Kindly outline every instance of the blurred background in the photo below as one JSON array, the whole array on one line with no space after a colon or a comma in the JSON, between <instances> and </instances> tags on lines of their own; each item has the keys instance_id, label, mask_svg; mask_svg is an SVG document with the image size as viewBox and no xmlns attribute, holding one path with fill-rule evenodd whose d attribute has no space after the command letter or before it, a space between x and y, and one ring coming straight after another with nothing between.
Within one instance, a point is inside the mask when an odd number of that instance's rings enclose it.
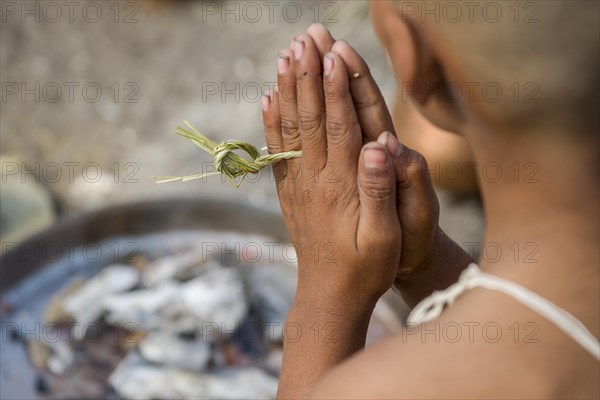
<instances>
[{"instance_id":1,"label":"blurred background","mask_svg":"<svg viewBox=\"0 0 600 400\"><path fill-rule=\"evenodd\" d=\"M244 264L260 267L245 250L247 243L285 243L287 239L280 214L273 178L269 170L248 179L237 189L219 176L183 183L156 184L153 176L189 175L212 170L212 158L187 140L170 133L186 119L215 142L236 138L264 147L259 97L276 83L276 53L312 23L322 22L336 38L344 38L363 55L390 106L396 94L396 83L372 28L367 1L77 1L70 2L2 1L0 29L0 79L2 83L0 110L0 159L2 167L0 238L2 245L2 398L161 398L210 396L219 398L270 397L278 374L277 338L257 351L240 344L235 352L225 343L211 343L206 357L193 365L179 365L189 349L172 340L189 340L189 327L167 332L155 326L136 330L140 339L152 337L151 348L180 348L180 356L145 354L145 359L172 369L150 369L142 359L132 359L131 346L121 346L110 360L81 379L85 390L64 384L63 373L73 374L73 365L96 365L100 362L79 347L38 346L23 333L22 324L49 323L100 321L114 329L115 314L128 299L118 298L93 315L81 315L81 309L114 294L97 289L134 278L120 292L144 291L156 299L156 280L222 288L207 304L213 304L212 323L222 317L246 324L249 319L264 318L264 301L279 310L277 318L285 318L286 306L294 295L293 273L257 290L255 283L268 281L260 270L255 278L237 270ZM455 199L441 192L442 228L460 244L479 241L483 226L478 199ZM50 243L62 249L68 239L78 247L94 244L104 250L110 237L116 237L120 247L135 243L135 260L128 256L68 259L50 256L43 251ZM403 309L397 297L381 307L373 338L384 336L400 327ZM231 243L242 259L218 260L218 267L194 252L194 243ZM202 380L200 393L164 387L168 381L199 379L200 374L180 376L181 370L216 371L217 380ZM233 307L229 298L237 293L231 279L242 282L247 303ZM257 366L268 375L253 374L223 373L228 367ZM100 270L113 263L121 264L96 285L86 286ZM106 381L125 358L128 363L106 390ZM255 297L270 290L281 290L281 299ZM179 275L161 276L165 264L175 265ZM264 265L288 265L294 260L280 257ZM258 362L240 361L239 353L262 359ZM222 270L233 265L237 268L234 279ZM151 379L163 383L149 389L144 383ZM231 317L231 307L241 310L236 318ZM61 301L76 293L66 304Z\"/></svg>"},{"instance_id":2,"label":"blurred background","mask_svg":"<svg viewBox=\"0 0 600 400\"><path fill-rule=\"evenodd\" d=\"M264 143L260 110L260 91L272 88L276 80L276 54L281 48L288 47L291 38L315 22L323 22L336 38L343 38L355 46L369 64L372 72L389 104L393 103L396 85L382 49L376 38L369 18L367 1L262 2L160 1L114 2L76 2L69 6L51 2L8 2L2 4L0 67L2 83L0 130L3 182L2 237L8 235L8 228L17 238L53 220L48 214L65 213L144 199L177 196L232 196L246 199L250 204L278 208L272 175L266 170L235 190L221 176L188 183L156 184L151 176L186 175L211 170L212 162L209 156L186 140L170 133L186 119L202 132L216 141L238 138L262 147ZM468 212L457 217L455 221L466 221L467 232L475 232L479 227ZM8 195L6 186L13 186L24 195ZM20 210L30 203L33 209L22 215ZM40 219L24 225L26 219L35 217ZM11 216L20 222L12 224ZM29 188L35 183L42 188Z\"/></svg>"},{"instance_id":3,"label":"blurred background","mask_svg":"<svg viewBox=\"0 0 600 400\"><path fill-rule=\"evenodd\" d=\"M281 48L288 47L292 37L302 32L313 22L324 22L336 37L342 37L353 43L370 63L374 75L388 96L393 95L395 86L382 49L377 42L369 20L367 2L276 2L268 6L261 2L235 2L140 1L136 2L90 2L79 2L73 8L73 22L69 22L68 7L59 7L62 16L54 23L56 10L43 2L15 3L16 10L3 5L1 65L3 93L1 124L3 162L17 162L19 180L38 181L50 190L63 212L102 207L108 204L175 195L244 197L254 205L277 204L273 181L267 172L236 190L217 177L185 184L158 185L146 176L194 174L210 167L211 158L185 139L169 134L186 119L216 141L238 138L262 147L264 143L260 110L260 92L272 88L276 80L276 54ZM39 15L28 14L24 7L39 8ZM4 174L11 176L13 164L5 164Z\"/></svg>"}]
</instances>

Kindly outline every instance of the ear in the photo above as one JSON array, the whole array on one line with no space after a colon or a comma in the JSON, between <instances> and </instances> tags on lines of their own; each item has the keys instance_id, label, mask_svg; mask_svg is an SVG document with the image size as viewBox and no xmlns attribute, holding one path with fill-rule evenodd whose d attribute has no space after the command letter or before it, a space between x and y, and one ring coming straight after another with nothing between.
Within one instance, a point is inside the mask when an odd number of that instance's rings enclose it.
<instances>
[{"instance_id":1,"label":"ear","mask_svg":"<svg viewBox=\"0 0 600 400\"><path fill-rule=\"evenodd\" d=\"M429 36L429 27L411 16L404 14L402 7L398 7L387 1L371 1L371 11L376 33L385 47L393 67L400 92L399 99L410 99L429 122L444 130L461 133L465 117L457 94L453 89L457 85L449 82L445 63L439 56Z\"/></svg>"}]
</instances>

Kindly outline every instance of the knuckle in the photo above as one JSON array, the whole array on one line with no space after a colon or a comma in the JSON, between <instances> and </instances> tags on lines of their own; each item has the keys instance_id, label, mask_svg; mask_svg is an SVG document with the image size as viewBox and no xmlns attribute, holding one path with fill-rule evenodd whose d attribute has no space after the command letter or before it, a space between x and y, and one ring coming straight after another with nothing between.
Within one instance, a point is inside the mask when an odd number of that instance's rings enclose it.
<instances>
[{"instance_id":1,"label":"knuckle","mask_svg":"<svg viewBox=\"0 0 600 400\"><path fill-rule=\"evenodd\" d=\"M336 205L340 203L344 203L345 202L340 202L340 187L337 185L325 185L323 193L324 200L325 204L329 206Z\"/></svg>"},{"instance_id":2,"label":"knuckle","mask_svg":"<svg viewBox=\"0 0 600 400\"><path fill-rule=\"evenodd\" d=\"M363 192L373 199L378 200L384 200L388 199L393 195L395 188L392 188L386 181L380 180L367 179L361 181L361 185Z\"/></svg>"},{"instance_id":3,"label":"knuckle","mask_svg":"<svg viewBox=\"0 0 600 400\"><path fill-rule=\"evenodd\" d=\"M348 85L345 81L340 83L332 81L329 81L324 84L323 88L323 92L325 97L329 103L333 103L341 101L344 97L348 95Z\"/></svg>"},{"instance_id":4,"label":"knuckle","mask_svg":"<svg viewBox=\"0 0 600 400\"><path fill-rule=\"evenodd\" d=\"M364 96L361 98L356 100L355 102L355 106L357 110L367 109L371 109L380 106L384 107L380 99L370 96Z\"/></svg>"},{"instance_id":5,"label":"knuckle","mask_svg":"<svg viewBox=\"0 0 600 400\"><path fill-rule=\"evenodd\" d=\"M328 136L328 140L333 144L338 145L342 145L347 143L350 138L350 134L354 129L357 125L357 121L351 121L349 125L347 121L345 121L335 118L328 116L326 123L326 128Z\"/></svg>"},{"instance_id":6,"label":"knuckle","mask_svg":"<svg viewBox=\"0 0 600 400\"><path fill-rule=\"evenodd\" d=\"M302 196L304 203L304 204L308 204L312 202L314 198L315 192L314 187L311 183L303 185L302 190Z\"/></svg>"},{"instance_id":7,"label":"knuckle","mask_svg":"<svg viewBox=\"0 0 600 400\"><path fill-rule=\"evenodd\" d=\"M281 126L282 134L288 136L293 136L297 135L298 128L298 124L297 121L296 121L291 118L282 116L281 121Z\"/></svg>"},{"instance_id":8,"label":"knuckle","mask_svg":"<svg viewBox=\"0 0 600 400\"><path fill-rule=\"evenodd\" d=\"M279 99L280 103L292 103L296 102L297 93L296 92L296 82L283 82L278 84L279 94Z\"/></svg>"},{"instance_id":9,"label":"knuckle","mask_svg":"<svg viewBox=\"0 0 600 400\"><path fill-rule=\"evenodd\" d=\"M304 132L309 133L317 132L321 125L321 118L318 116L311 113L305 112L299 112L298 122L298 126L300 130Z\"/></svg>"}]
</instances>

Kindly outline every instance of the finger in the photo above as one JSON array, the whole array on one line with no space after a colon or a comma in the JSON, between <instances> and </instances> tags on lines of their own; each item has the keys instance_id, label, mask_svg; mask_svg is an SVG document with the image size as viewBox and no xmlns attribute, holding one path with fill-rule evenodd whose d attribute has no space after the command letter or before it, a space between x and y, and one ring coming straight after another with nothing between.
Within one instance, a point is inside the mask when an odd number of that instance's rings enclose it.
<instances>
[{"instance_id":1,"label":"finger","mask_svg":"<svg viewBox=\"0 0 600 400\"><path fill-rule=\"evenodd\" d=\"M364 146L360 155L357 180L360 203L360 218L357 233L357 245L359 250L371 247L374 243L380 245L398 237L400 230L396 205L396 185L394 169L387 149L382 145L376 142L370 142Z\"/></svg>"},{"instance_id":2,"label":"finger","mask_svg":"<svg viewBox=\"0 0 600 400\"><path fill-rule=\"evenodd\" d=\"M357 169L356 164L362 143L360 129L351 96L350 96L346 69L343 61L336 53L327 53L324 59L324 85L326 110L327 152L327 161L340 171L346 171L355 175Z\"/></svg>"},{"instance_id":3,"label":"finger","mask_svg":"<svg viewBox=\"0 0 600 400\"><path fill-rule=\"evenodd\" d=\"M360 125L361 125L364 142L375 141L381 132L388 131L395 134L392 118L377 84L370 73L369 68L364 60L349 44L342 40L333 44L332 51L338 53L346 65L348 71L350 90Z\"/></svg>"},{"instance_id":4,"label":"finger","mask_svg":"<svg viewBox=\"0 0 600 400\"><path fill-rule=\"evenodd\" d=\"M298 129L297 101L296 100L296 80L294 71L293 52L288 49L284 49L279 52L277 61L278 77L278 81L277 85L279 94L279 102L283 147L284 151L299 150L301 149L300 139ZM297 160L290 160L292 165Z\"/></svg>"},{"instance_id":5,"label":"finger","mask_svg":"<svg viewBox=\"0 0 600 400\"><path fill-rule=\"evenodd\" d=\"M283 151L283 141L281 133L281 124L279 104L279 96L277 91L274 91L271 97L268 93L263 93L262 102L263 126L264 124L265 135L268 151L271 154L279 153ZM286 176L286 159L273 165L273 172L278 185Z\"/></svg>"},{"instance_id":6,"label":"finger","mask_svg":"<svg viewBox=\"0 0 600 400\"><path fill-rule=\"evenodd\" d=\"M272 96L267 92L263 93L261 100L262 102L262 112L267 148L270 154L279 153L283 151L283 140L281 134L281 125L279 105L277 92L273 92Z\"/></svg>"},{"instance_id":7,"label":"finger","mask_svg":"<svg viewBox=\"0 0 600 400\"><path fill-rule=\"evenodd\" d=\"M439 215L439 206L436 193L433 188L427 164L423 156L419 153L399 143L395 137L388 132L384 132L378 137L377 142L387 147L389 153L392 158L392 163L395 171L396 183L396 198L398 214L403 230L403 242L413 249L418 248L420 243L427 243L435 232ZM403 258L421 255L407 249L403 253Z\"/></svg>"},{"instance_id":8,"label":"finger","mask_svg":"<svg viewBox=\"0 0 600 400\"><path fill-rule=\"evenodd\" d=\"M310 26L307 30L307 34L312 38L319 53L319 59L321 62L326 53L330 52L335 41L335 40L327 29L323 24L319 23L315 23Z\"/></svg>"},{"instance_id":9,"label":"finger","mask_svg":"<svg viewBox=\"0 0 600 400\"><path fill-rule=\"evenodd\" d=\"M301 163L303 171L312 171L319 172L324 168L327 161L327 144L325 128L325 109L322 85L321 64L318 51L311 37L305 34L301 34L294 38L294 70L296 75L297 89L297 102L298 124L302 149L302 156Z\"/></svg>"}]
</instances>

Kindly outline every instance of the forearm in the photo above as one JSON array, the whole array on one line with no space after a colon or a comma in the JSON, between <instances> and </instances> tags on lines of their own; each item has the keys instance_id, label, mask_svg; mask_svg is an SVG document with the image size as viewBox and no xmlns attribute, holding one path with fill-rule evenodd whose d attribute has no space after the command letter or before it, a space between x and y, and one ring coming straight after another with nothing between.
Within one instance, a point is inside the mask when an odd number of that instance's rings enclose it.
<instances>
[{"instance_id":1,"label":"forearm","mask_svg":"<svg viewBox=\"0 0 600 400\"><path fill-rule=\"evenodd\" d=\"M473 260L470 255L440 229L439 228L436 248L431 250L431 257L428 257L427 266L412 274L397 280L395 285L408 306L412 308L425 298L429 296L434 290L442 290L446 288L457 281L461 273Z\"/></svg>"},{"instance_id":2,"label":"forearm","mask_svg":"<svg viewBox=\"0 0 600 400\"><path fill-rule=\"evenodd\" d=\"M368 325L374 306L374 302L368 301L350 304L336 296L326 294L304 293L300 287L295 302L288 317L284 338L284 349L283 362L277 399L300 399L307 395L316 381L334 366L358 351L364 348Z\"/></svg>"}]
</instances>

